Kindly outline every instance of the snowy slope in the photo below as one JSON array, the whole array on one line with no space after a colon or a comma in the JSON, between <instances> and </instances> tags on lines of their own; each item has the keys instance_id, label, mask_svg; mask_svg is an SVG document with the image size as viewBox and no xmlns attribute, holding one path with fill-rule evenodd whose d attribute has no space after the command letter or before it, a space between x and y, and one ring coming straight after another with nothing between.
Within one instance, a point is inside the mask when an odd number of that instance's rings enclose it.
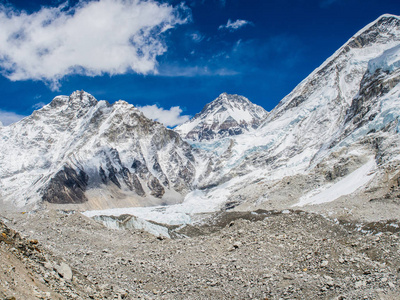
<instances>
[{"instance_id":1,"label":"snowy slope","mask_svg":"<svg viewBox=\"0 0 400 300\"><path fill-rule=\"evenodd\" d=\"M329 186L325 186L321 189L315 190L300 198L298 203L293 206L302 206L312 204L319 204L333 201L342 196L347 195L354 193L357 189L361 188L371 181L374 175L373 169L377 167L374 159L370 159L367 163L339 181Z\"/></svg>"},{"instance_id":2,"label":"snowy slope","mask_svg":"<svg viewBox=\"0 0 400 300\"><path fill-rule=\"evenodd\" d=\"M258 127L262 120L267 116L267 112L261 107L252 103L246 97L235 95L231 95L224 93L210 103L207 104L200 113L187 122L179 126L175 130L184 138L189 139L194 141L213 140L229 136L241 134L250 130Z\"/></svg>"},{"instance_id":3,"label":"snowy slope","mask_svg":"<svg viewBox=\"0 0 400 300\"><path fill-rule=\"evenodd\" d=\"M244 175L258 169L262 169L277 178L305 172L320 162L332 152L335 145L340 146L340 140L349 144L354 143L361 138L368 132L352 124L352 120L361 116L354 116L354 111L360 104L357 98L370 73L384 63L389 65L379 80L389 79L395 86L397 68L396 59L400 42L400 21L398 16L384 15L360 31L303 81L269 113L265 121L257 130L231 137L232 142L223 155L225 160L218 164L218 171L204 185L225 181L238 175ZM390 110L396 115L380 119L380 114L387 114L380 105L382 98L376 98L369 109L377 112L375 119L384 122L377 127L383 127L397 118L398 101L392 100ZM200 145L196 142L196 146L205 149L213 149L214 142L205 142ZM393 94L389 99L395 99L397 94ZM369 118L364 125L368 126Z\"/></svg>"},{"instance_id":4,"label":"snowy slope","mask_svg":"<svg viewBox=\"0 0 400 300\"><path fill-rule=\"evenodd\" d=\"M372 74L373 74L378 70L380 70L390 72L400 67L400 45L398 45L394 47L385 51L382 55L376 58L369 61L368 68L368 72Z\"/></svg>"},{"instance_id":5,"label":"snowy slope","mask_svg":"<svg viewBox=\"0 0 400 300\"><path fill-rule=\"evenodd\" d=\"M4 201L9 201L21 206L44 201L60 204L89 202L89 207L103 208L125 205L149 205L178 202L190 190L196 175L195 166L196 162L190 146L180 139L179 135L156 122L149 120L138 110L124 101L119 101L111 105L105 101L97 101L92 95L83 92L75 92L70 96L58 96L52 102L21 121L1 129L0 134L0 162L1 196Z\"/></svg>"}]
</instances>

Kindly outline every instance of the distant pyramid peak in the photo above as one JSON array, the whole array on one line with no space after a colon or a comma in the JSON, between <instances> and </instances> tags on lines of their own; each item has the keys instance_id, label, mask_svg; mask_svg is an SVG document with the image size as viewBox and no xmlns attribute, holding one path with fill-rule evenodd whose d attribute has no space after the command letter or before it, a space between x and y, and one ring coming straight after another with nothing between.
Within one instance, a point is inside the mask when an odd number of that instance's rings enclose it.
<instances>
[{"instance_id":1,"label":"distant pyramid peak","mask_svg":"<svg viewBox=\"0 0 400 300\"><path fill-rule=\"evenodd\" d=\"M263 108L253 103L246 98L236 94L232 94L222 93L213 101L205 105L201 112L195 115L192 119L174 129L185 138L192 140L208 140L240 134L253 128L257 128L261 121L266 117L267 113Z\"/></svg>"},{"instance_id":2,"label":"distant pyramid peak","mask_svg":"<svg viewBox=\"0 0 400 300\"><path fill-rule=\"evenodd\" d=\"M250 105L255 105L245 97L240 95L234 94L229 94L225 92L221 94L216 98L216 99L209 103L204 106L202 110L199 114L203 114L204 113L208 110L213 110L220 106L227 108L231 108L235 107L239 109L243 109L243 106Z\"/></svg>"},{"instance_id":3,"label":"distant pyramid peak","mask_svg":"<svg viewBox=\"0 0 400 300\"><path fill-rule=\"evenodd\" d=\"M210 103L217 102L243 102L252 103L245 97L240 95L234 94L229 94L225 92L223 93L222 93L213 101Z\"/></svg>"}]
</instances>

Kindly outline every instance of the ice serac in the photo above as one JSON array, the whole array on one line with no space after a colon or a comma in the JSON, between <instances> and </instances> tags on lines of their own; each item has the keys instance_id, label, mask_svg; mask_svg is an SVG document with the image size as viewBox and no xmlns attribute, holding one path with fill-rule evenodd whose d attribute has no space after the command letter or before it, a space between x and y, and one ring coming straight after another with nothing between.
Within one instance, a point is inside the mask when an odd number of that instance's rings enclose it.
<instances>
[{"instance_id":1,"label":"ice serac","mask_svg":"<svg viewBox=\"0 0 400 300\"><path fill-rule=\"evenodd\" d=\"M69 96L57 96L52 102L21 121L3 128L0 133L0 162L1 196L4 201L9 201L21 206L40 202L59 204L84 204L88 208L100 208L126 206L165 204L179 202L192 187L195 176L195 161L190 145L183 141L177 133L167 129L161 124L148 119L138 110L124 101L118 101L112 105L105 101L98 101L91 95L82 91L78 91Z\"/></svg>"},{"instance_id":2,"label":"ice serac","mask_svg":"<svg viewBox=\"0 0 400 300\"><path fill-rule=\"evenodd\" d=\"M231 136L238 135L253 129L257 128L262 121L267 116L267 112L261 107L251 102L246 98L242 96L223 93L216 99L206 105L201 112L197 114L189 121L179 126L175 129L183 138L195 141L210 140Z\"/></svg>"}]
</instances>

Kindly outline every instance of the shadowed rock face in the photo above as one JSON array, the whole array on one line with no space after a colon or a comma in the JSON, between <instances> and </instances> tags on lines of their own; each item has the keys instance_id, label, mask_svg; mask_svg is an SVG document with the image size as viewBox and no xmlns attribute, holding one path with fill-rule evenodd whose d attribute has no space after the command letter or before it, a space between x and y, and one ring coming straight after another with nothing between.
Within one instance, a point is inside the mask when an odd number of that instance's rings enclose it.
<instances>
[{"instance_id":1,"label":"shadowed rock face","mask_svg":"<svg viewBox=\"0 0 400 300\"><path fill-rule=\"evenodd\" d=\"M361 35L357 36L351 41L349 42L348 46L352 48L361 48L371 44L381 42L382 38L382 33L386 34L392 38L396 38L396 33L387 29L400 26L400 21L398 18L388 15L380 17L370 28L369 28Z\"/></svg>"},{"instance_id":2,"label":"shadowed rock face","mask_svg":"<svg viewBox=\"0 0 400 300\"><path fill-rule=\"evenodd\" d=\"M152 191L151 194L152 195L158 198L162 198L165 192L165 190L156 177L152 176L148 184L149 189Z\"/></svg>"},{"instance_id":3,"label":"shadowed rock face","mask_svg":"<svg viewBox=\"0 0 400 300\"><path fill-rule=\"evenodd\" d=\"M362 126L369 121L372 121L376 114L377 113L368 115L375 106L376 106L379 99L392 90L400 81L400 71L391 72L382 70L378 70L373 74L368 72L365 74L361 83L361 88L357 96L353 100L346 117L346 123L351 122L358 128ZM366 118L367 114L369 118Z\"/></svg>"},{"instance_id":4,"label":"shadowed rock face","mask_svg":"<svg viewBox=\"0 0 400 300\"><path fill-rule=\"evenodd\" d=\"M136 193L140 196L145 196L145 193L141 184L136 174L132 174L127 168L123 168L121 171L124 181L131 191L136 191Z\"/></svg>"},{"instance_id":5,"label":"shadowed rock face","mask_svg":"<svg viewBox=\"0 0 400 300\"><path fill-rule=\"evenodd\" d=\"M44 193L42 199L50 203L58 204L81 203L88 201L84 193L86 189L88 182L88 177L86 173L82 171L77 172L73 169L69 167L64 167L64 169L60 171L51 179L49 184Z\"/></svg>"}]
</instances>

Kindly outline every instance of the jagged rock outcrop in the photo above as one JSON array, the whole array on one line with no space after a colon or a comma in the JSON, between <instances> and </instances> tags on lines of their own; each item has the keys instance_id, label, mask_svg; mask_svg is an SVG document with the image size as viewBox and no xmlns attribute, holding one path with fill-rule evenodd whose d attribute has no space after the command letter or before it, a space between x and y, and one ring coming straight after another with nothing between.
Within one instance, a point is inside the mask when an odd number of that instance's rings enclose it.
<instances>
[{"instance_id":1,"label":"jagged rock outcrop","mask_svg":"<svg viewBox=\"0 0 400 300\"><path fill-rule=\"evenodd\" d=\"M74 203L81 203L87 201L87 199L84 193L86 189L89 177L87 175L84 171L80 170L79 174L73 169L69 167L64 167L64 169L60 171L53 177L51 179L48 185L45 189L42 197L44 201L51 203L63 204Z\"/></svg>"}]
</instances>

